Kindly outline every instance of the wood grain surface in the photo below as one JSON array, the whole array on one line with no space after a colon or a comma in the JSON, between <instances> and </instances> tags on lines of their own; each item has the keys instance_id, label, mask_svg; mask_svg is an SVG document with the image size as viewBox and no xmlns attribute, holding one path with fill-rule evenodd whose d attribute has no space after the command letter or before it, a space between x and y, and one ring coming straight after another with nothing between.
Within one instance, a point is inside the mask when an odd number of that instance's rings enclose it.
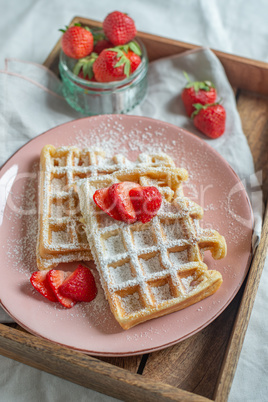
<instances>
[{"instance_id":1,"label":"wood grain surface","mask_svg":"<svg viewBox=\"0 0 268 402\"><path fill-rule=\"evenodd\" d=\"M15 327L0 324L0 351L3 355L85 386L126 401L215 401L220 402L227 401L259 283L267 252L268 240L268 215L266 212L261 241L253 260L248 275L236 297L219 317L208 326L198 333L178 344L163 350L141 356L109 358L94 358L36 337ZM241 118L243 129L252 152L256 171L261 178L265 204L267 205L268 180L268 98L264 94L268 95L268 64L214 51L224 66L230 82L236 89L237 107ZM150 61L197 48L197 46L139 32L139 36L146 45ZM60 43L59 40L44 64L57 74ZM102 26L98 22L75 16L71 23L79 22L91 26Z\"/></svg>"}]
</instances>

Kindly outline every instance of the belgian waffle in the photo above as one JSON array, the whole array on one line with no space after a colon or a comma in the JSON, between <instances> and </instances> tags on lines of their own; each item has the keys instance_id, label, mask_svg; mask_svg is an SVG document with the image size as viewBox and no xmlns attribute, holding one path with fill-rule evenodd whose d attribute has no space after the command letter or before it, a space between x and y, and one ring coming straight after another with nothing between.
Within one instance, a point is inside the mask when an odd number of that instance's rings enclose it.
<instances>
[{"instance_id":1,"label":"belgian waffle","mask_svg":"<svg viewBox=\"0 0 268 402\"><path fill-rule=\"evenodd\" d=\"M125 169L109 175L94 177L81 181L77 188L85 229L94 259L98 269L104 290L114 316L124 330L144 321L164 315L187 307L211 295L218 289L222 282L222 275L217 271L208 269L207 265L203 262L203 254L204 250L210 250L215 259L223 258L226 253L226 245L224 237L214 230L204 230L200 228L199 221L203 215L203 211L201 207L183 196L182 182L187 179L187 173L184 169L170 168L143 168L137 167L133 169ZM163 202L158 214L149 223L143 224L139 222L130 225L113 219L97 207L92 198L94 192L98 189L122 181L129 181L136 182L144 186L153 185L157 187L162 194Z\"/></svg>"},{"instance_id":2,"label":"belgian waffle","mask_svg":"<svg viewBox=\"0 0 268 402\"><path fill-rule=\"evenodd\" d=\"M135 162L131 162L122 155L119 154L108 158L103 150L85 149L82 150L73 146L55 148L53 145L46 145L42 150L40 160L39 217L39 230L37 244L37 265L40 270L54 267L62 262L66 262L84 260L88 260L92 259L90 250L83 227L80 220L81 216L79 205L78 198L72 187L74 183L86 178L106 174L110 174L122 168L136 165L167 166L175 166L173 161L167 154L140 154L138 158Z\"/></svg>"}]
</instances>

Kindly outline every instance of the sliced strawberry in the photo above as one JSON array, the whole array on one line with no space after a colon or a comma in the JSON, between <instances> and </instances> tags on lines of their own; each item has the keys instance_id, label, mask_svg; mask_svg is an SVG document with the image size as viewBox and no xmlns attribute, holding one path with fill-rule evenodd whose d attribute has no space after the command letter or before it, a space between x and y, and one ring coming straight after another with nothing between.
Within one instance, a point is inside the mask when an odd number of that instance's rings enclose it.
<instances>
[{"instance_id":1,"label":"sliced strawberry","mask_svg":"<svg viewBox=\"0 0 268 402\"><path fill-rule=\"evenodd\" d=\"M33 287L41 294L49 300L53 302L57 302L58 300L51 288L48 281L47 276L48 270L42 270L44 271L40 271L34 272L31 276L30 281Z\"/></svg>"},{"instance_id":2,"label":"sliced strawberry","mask_svg":"<svg viewBox=\"0 0 268 402\"><path fill-rule=\"evenodd\" d=\"M59 292L59 288L65 280L65 279L71 275L71 272L65 272L61 270L57 270L53 269L47 273L47 277L49 284L55 295L58 300L64 307L69 308L73 307L76 303L77 302L67 297L65 297Z\"/></svg>"},{"instance_id":3,"label":"sliced strawberry","mask_svg":"<svg viewBox=\"0 0 268 402\"><path fill-rule=\"evenodd\" d=\"M130 199L136 214L137 220L141 220L139 219L143 210L143 204L144 200L143 187L139 186L141 187L136 187L131 189L129 193Z\"/></svg>"},{"instance_id":4,"label":"sliced strawberry","mask_svg":"<svg viewBox=\"0 0 268 402\"><path fill-rule=\"evenodd\" d=\"M116 206L111 199L109 195L109 188L101 188L103 189L96 190L96 191L93 196L93 199L96 204L101 209L108 214L108 215L117 220L121 220L121 217L119 213L116 208Z\"/></svg>"},{"instance_id":5,"label":"sliced strawberry","mask_svg":"<svg viewBox=\"0 0 268 402\"><path fill-rule=\"evenodd\" d=\"M80 264L77 268L62 284L58 289L58 290L62 296L66 297L79 302L90 302L96 297L97 293L97 289L94 277L90 270L86 267Z\"/></svg>"},{"instance_id":6,"label":"sliced strawberry","mask_svg":"<svg viewBox=\"0 0 268 402\"><path fill-rule=\"evenodd\" d=\"M116 183L109 187L109 194L110 198L117 209L123 221L129 223L134 223L137 219L135 210L132 203L130 199L129 193L131 189L136 188L141 186L137 183L131 182L122 182L120 183Z\"/></svg>"},{"instance_id":7,"label":"sliced strawberry","mask_svg":"<svg viewBox=\"0 0 268 402\"><path fill-rule=\"evenodd\" d=\"M134 188L130 190L129 195L134 209L136 213L137 219L143 223L149 222L157 213L161 206L162 198L161 194L157 188L153 186L149 187Z\"/></svg>"}]
</instances>

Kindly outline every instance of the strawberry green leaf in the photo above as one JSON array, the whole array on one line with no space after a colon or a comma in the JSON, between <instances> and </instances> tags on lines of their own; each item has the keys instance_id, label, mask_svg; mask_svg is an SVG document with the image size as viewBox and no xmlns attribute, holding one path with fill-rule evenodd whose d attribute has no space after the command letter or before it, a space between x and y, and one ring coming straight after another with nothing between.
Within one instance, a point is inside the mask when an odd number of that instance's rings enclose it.
<instances>
[{"instance_id":1,"label":"strawberry green leaf","mask_svg":"<svg viewBox=\"0 0 268 402\"><path fill-rule=\"evenodd\" d=\"M117 63L116 62L115 68L119 67L125 64L125 61L123 57L121 57Z\"/></svg>"},{"instance_id":2,"label":"strawberry green leaf","mask_svg":"<svg viewBox=\"0 0 268 402\"><path fill-rule=\"evenodd\" d=\"M183 73L188 82L190 82L190 79L188 75L184 70Z\"/></svg>"},{"instance_id":3,"label":"strawberry green leaf","mask_svg":"<svg viewBox=\"0 0 268 402\"><path fill-rule=\"evenodd\" d=\"M124 66L124 73L128 78L130 74L130 67L131 69L130 60L127 60Z\"/></svg>"},{"instance_id":4,"label":"strawberry green leaf","mask_svg":"<svg viewBox=\"0 0 268 402\"><path fill-rule=\"evenodd\" d=\"M195 118L193 117L196 116L198 114L201 109L205 109L206 107L206 105L203 105L199 103L195 103L194 105L193 103L193 108L194 106L195 110L191 115L191 119Z\"/></svg>"},{"instance_id":5,"label":"strawberry green leaf","mask_svg":"<svg viewBox=\"0 0 268 402\"><path fill-rule=\"evenodd\" d=\"M99 41L105 39L107 39L103 31L91 31L91 32L93 36L94 41L94 45Z\"/></svg>"},{"instance_id":6,"label":"strawberry green leaf","mask_svg":"<svg viewBox=\"0 0 268 402\"><path fill-rule=\"evenodd\" d=\"M211 88L211 87L214 88L215 88L215 85L210 81L206 80L205 82L204 80L205 85L206 85Z\"/></svg>"},{"instance_id":7,"label":"strawberry green leaf","mask_svg":"<svg viewBox=\"0 0 268 402\"><path fill-rule=\"evenodd\" d=\"M129 43L129 49L135 53L136 54L140 56L142 55L141 49L137 42L132 41L130 42Z\"/></svg>"},{"instance_id":8,"label":"strawberry green leaf","mask_svg":"<svg viewBox=\"0 0 268 402\"><path fill-rule=\"evenodd\" d=\"M75 65L73 69L73 73L76 75L78 75L80 71L83 66L82 60L84 59L82 59L78 61Z\"/></svg>"},{"instance_id":9,"label":"strawberry green leaf","mask_svg":"<svg viewBox=\"0 0 268 402\"><path fill-rule=\"evenodd\" d=\"M68 30L69 26L68 27L66 24L65 29L59 29L59 31L64 33Z\"/></svg>"},{"instance_id":10,"label":"strawberry green leaf","mask_svg":"<svg viewBox=\"0 0 268 402\"><path fill-rule=\"evenodd\" d=\"M183 73L186 79L187 79L187 83L185 87L186 88L194 88L194 89L196 93L200 90L208 91L212 88L215 88L214 84L211 82L207 80L203 81L191 81L187 73L184 71Z\"/></svg>"},{"instance_id":11,"label":"strawberry green leaf","mask_svg":"<svg viewBox=\"0 0 268 402\"><path fill-rule=\"evenodd\" d=\"M93 52L88 56L84 58L78 60L73 69L73 73L76 75L78 75L82 69L84 77L88 76L88 77L90 80L93 76L93 65L95 61L98 56L97 54Z\"/></svg>"},{"instance_id":12,"label":"strawberry green leaf","mask_svg":"<svg viewBox=\"0 0 268 402\"><path fill-rule=\"evenodd\" d=\"M196 110L191 114L191 118L192 118L198 114L201 109L207 109L209 107L214 106L219 104L221 102L214 102L216 103L212 103L203 105L199 103L197 103L193 104L193 105Z\"/></svg>"}]
</instances>

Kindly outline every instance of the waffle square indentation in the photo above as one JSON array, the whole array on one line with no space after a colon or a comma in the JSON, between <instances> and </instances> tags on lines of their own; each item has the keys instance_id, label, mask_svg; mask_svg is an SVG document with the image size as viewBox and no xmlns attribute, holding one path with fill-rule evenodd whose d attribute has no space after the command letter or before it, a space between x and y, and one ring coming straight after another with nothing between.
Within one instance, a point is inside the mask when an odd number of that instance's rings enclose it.
<instances>
[{"instance_id":1,"label":"waffle square indentation","mask_svg":"<svg viewBox=\"0 0 268 402\"><path fill-rule=\"evenodd\" d=\"M65 217L69 215L69 211L70 207L69 208L69 203L68 199L64 198L55 198L51 200L49 217L53 217L53 219L59 219Z\"/></svg>"},{"instance_id":2,"label":"waffle square indentation","mask_svg":"<svg viewBox=\"0 0 268 402\"><path fill-rule=\"evenodd\" d=\"M144 305L139 292L137 291L136 291L132 293L131 294L119 296L120 300L121 307L122 307L126 315L127 314L132 314L143 309L144 307Z\"/></svg>"},{"instance_id":3,"label":"waffle square indentation","mask_svg":"<svg viewBox=\"0 0 268 402\"><path fill-rule=\"evenodd\" d=\"M50 236L50 240L49 238L51 245L52 245L56 247L65 244L72 243L72 235L70 231L68 229L66 225L53 225L51 228Z\"/></svg>"},{"instance_id":4,"label":"waffle square indentation","mask_svg":"<svg viewBox=\"0 0 268 402\"><path fill-rule=\"evenodd\" d=\"M79 172L75 171L73 174L73 182L77 182L78 181L86 178L90 176L91 175L87 172Z\"/></svg>"},{"instance_id":5,"label":"waffle square indentation","mask_svg":"<svg viewBox=\"0 0 268 402\"><path fill-rule=\"evenodd\" d=\"M161 222L166 238L167 241L171 241L175 240L184 239L185 237L184 229L182 220L178 219L174 220L166 220Z\"/></svg>"},{"instance_id":6,"label":"waffle square indentation","mask_svg":"<svg viewBox=\"0 0 268 402\"><path fill-rule=\"evenodd\" d=\"M51 192L55 194L59 192L61 192L66 191L67 181L67 176L64 174L57 174L53 173L52 175L51 182Z\"/></svg>"},{"instance_id":7,"label":"waffle square indentation","mask_svg":"<svg viewBox=\"0 0 268 402\"><path fill-rule=\"evenodd\" d=\"M129 262L129 260L121 265L113 266L109 266L109 270L112 280L115 285L120 285L129 281L133 279L136 276L133 274L133 270Z\"/></svg>"},{"instance_id":8,"label":"waffle square indentation","mask_svg":"<svg viewBox=\"0 0 268 402\"><path fill-rule=\"evenodd\" d=\"M117 231L112 233L109 233L108 236L103 237L103 240L105 248L105 252L106 256L110 256L122 254L126 252L124 245L123 240L122 234Z\"/></svg>"},{"instance_id":9,"label":"waffle square indentation","mask_svg":"<svg viewBox=\"0 0 268 402\"><path fill-rule=\"evenodd\" d=\"M75 228L78 241L78 244L82 245L85 248L89 248L89 247L86 234L84 228L83 224L79 221L78 221Z\"/></svg>"},{"instance_id":10,"label":"waffle square indentation","mask_svg":"<svg viewBox=\"0 0 268 402\"><path fill-rule=\"evenodd\" d=\"M180 280L183 286L183 288L186 294L190 293L192 291L190 290L196 289L197 286L201 281L202 280L200 276L198 277L197 273L195 271L191 270L180 275Z\"/></svg>"},{"instance_id":11,"label":"waffle square indentation","mask_svg":"<svg viewBox=\"0 0 268 402\"><path fill-rule=\"evenodd\" d=\"M64 155L59 155L58 157L54 157L50 158L52 159L52 166L57 167L65 167L67 163L67 158L66 154Z\"/></svg>"},{"instance_id":12,"label":"waffle square indentation","mask_svg":"<svg viewBox=\"0 0 268 402\"><path fill-rule=\"evenodd\" d=\"M188 251L187 247L183 249L181 249L169 250L169 257L171 262L174 266L178 266L178 267L189 262Z\"/></svg>"},{"instance_id":13,"label":"waffle square indentation","mask_svg":"<svg viewBox=\"0 0 268 402\"><path fill-rule=\"evenodd\" d=\"M149 225L140 227L140 225L135 229L131 231L133 236L134 244L137 249L142 249L153 246L155 242L154 233L153 233L151 225L149 223Z\"/></svg>"},{"instance_id":14,"label":"waffle square indentation","mask_svg":"<svg viewBox=\"0 0 268 402\"><path fill-rule=\"evenodd\" d=\"M168 280L160 282L158 281L150 287L150 289L153 295L156 304L159 304L165 301L173 299L174 297L172 293L172 288L171 290L170 284Z\"/></svg>"},{"instance_id":15,"label":"waffle square indentation","mask_svg":"<svg viewBox=\"0 0 268 402\"><path fill-rule=\"evenodd\" d=\"M90 165L90 161L88 153L82 152L78 155L80 156L74 156L73 161L74 166L77 166L86 167Z\"/></svg>"},{"instance_id":16,"label":"waffle square indentation","mask_svg":"<svg viewBox=\"0 0 268 402\"><path fill-rule=\"evenodd\" d=\"M153 253L148 255L145 255L141 258L139 258L142 268L146 275L149 275L160 272L165 270L165 268L162 264L160 258L160 254L158 253Z\"/></svg>"}]
</instances>

